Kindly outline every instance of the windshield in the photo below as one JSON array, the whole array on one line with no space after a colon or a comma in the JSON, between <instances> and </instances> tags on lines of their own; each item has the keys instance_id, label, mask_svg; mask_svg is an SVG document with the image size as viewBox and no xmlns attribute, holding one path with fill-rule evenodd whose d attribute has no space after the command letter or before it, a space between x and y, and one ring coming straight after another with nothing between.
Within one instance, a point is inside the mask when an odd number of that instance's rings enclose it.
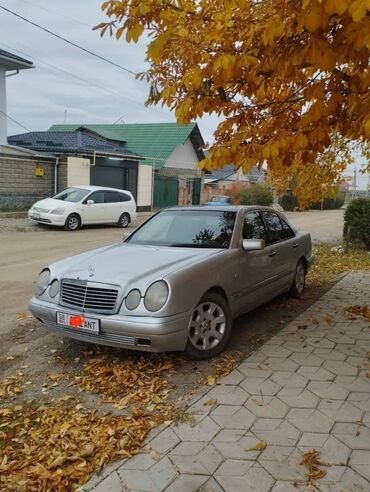
<instances>
[{"instance_id":1,"label":"windshield","mask_svg":"<svg viewBox=\"0 0 370 492\"><path fill-rule=\"evenodd\" d=\"M156 245L173 247L214 248L229 248L235 222L236 212L229 212L202 210L166 210L156 215L128 238L127 242L134 244Z\"/></svg>"},{"instance_id":2,"label":"windshield","mask_svg":"<svg viewBox=\"0 0 370 492\"><path fill-rule=\"evenodd\" d=\"M76 203L80 201L90 193L90 191L88 190L77 188L69 188L52 197L55 199L63 201L72 202Z\"/></svg>"}]
</instances>

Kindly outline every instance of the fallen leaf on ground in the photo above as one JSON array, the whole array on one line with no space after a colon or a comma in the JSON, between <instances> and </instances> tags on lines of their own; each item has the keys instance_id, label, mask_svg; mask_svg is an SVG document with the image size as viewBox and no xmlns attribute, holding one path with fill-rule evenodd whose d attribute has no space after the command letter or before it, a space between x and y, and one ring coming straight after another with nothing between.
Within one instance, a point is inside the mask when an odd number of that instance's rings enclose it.
<instances>
[{"instance_id":1,"label":"fallen leaf on ground","mask_svg":"<svg viewBox=\"0 0 370 492\"><path fill-rule=\"evenodd\" d=\"M210 399L203 403L204 406L213 406L216 402L216 400Z\"/></svg>"},{"instance_id":2,"label":"fallen leaf on ground","mask_svg":"<svg viewBox=\"0 0 370 492\"><path fill-rule=\"evenodd\" d=\"M153 450L150 453L151 457L156 461L160 460L161 456L157 451Z\"/></svg>"},{"instance_id":3,"label":"fallen leaf on ground","mask_svg":"<svg viewBox=\"0 0 370 492\"><path fill-rule=\"evenodd\" d=\"M207 385L212 386L216 384L216 377L214 376L207 376L206 381L207 381Z\"/></svg>"},{"instance_id":4,"label":"fallen leaf on ground","mask_svg":"<svg viewBox=\"0 0 370 492\"><path fill-rule=\"evenodd\" d=\"M357 317L365 319L370 321L370 308L366 306L354 305L344 308L344 314L347 318L352 319L356 319Z\"/></svg>"},{"instance_id":5,"label":"fallen leaf on ground","mask_svg":"<svg viewBox=\"0 0 370 492\"><path fill-rule=\"evenodd\" d=\"M322 478L327 475L327 471L321 468L322 466L326 467L330 466L329 464L320 460L320 452L315 449L312 449L303 454L301 462L299 464L304 466L307 469L306 474L306 480L302 483L310 488L318 489L314 482Z\"/></svg>"},{"instance_id":6,"label":"fallen leaf on ground","mask_svg":"<svg viewBox=\"0 0 370 492\"><path fill-rule=\"evenodd\" d=\"M261 440L257 442L254 445L247 449L245 450L248 451L263 451L267 446L267 441L265 440Z\"/></svg>"}]
</instances>

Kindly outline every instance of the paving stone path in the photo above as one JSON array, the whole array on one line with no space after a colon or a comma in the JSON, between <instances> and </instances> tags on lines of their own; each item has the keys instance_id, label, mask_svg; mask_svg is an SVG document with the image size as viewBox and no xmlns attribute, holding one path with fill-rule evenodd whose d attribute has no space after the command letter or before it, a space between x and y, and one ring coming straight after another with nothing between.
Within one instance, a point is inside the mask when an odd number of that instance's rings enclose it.
<instances>
[{"instance_id":1,"label":"paving stone path","mask_svg":"<svg viewBox=\"0 0 370 492\"><path fill-rule=\"evenodd\" d=\"M199 395L190 408L194 415L195 423L157 429L147 444L161 455L160 460L154 460L150 454L141 454L123 463L117 463L92 479L83 489L96 492L146 491L186 492L199 491L254 492L298 492L295 484L305 479L305 469L300 463L303 453L313 448L321 452L320 458L332 466L325 468L328 475L316 482L321 492L370 492L370 323L363 320L349 320L343 314L343 308L349 305L370 305L370 274L350 273L318 301L279 333L264 344L262 348L243 361L232 373ZM267 441L266 449L259 451L247 451L261 440ZM210 400L216 401L212 406L204 405ZM308 490L303 484L298 490Z\"/></svg>"}]
</instances>

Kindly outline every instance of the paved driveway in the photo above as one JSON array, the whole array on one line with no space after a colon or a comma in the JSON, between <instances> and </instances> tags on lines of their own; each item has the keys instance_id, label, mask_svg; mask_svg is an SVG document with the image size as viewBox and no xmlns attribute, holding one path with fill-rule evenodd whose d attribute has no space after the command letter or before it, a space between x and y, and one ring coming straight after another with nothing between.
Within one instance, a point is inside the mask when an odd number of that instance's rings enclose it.
<instances>
[{"instance_id":1,"label":"paved driveway","mask_svg":"<svg viewBox=\"0 0 370 492\"><path fill-rule=\"evenodd\" d=\"M327 242L334 242L341 241L343 232L344 216L344 212L343 208L338 210L330 210L322 211L312 210L304 212L286 212L285 214L290 221L298 228L309 231L314 241Z\"/></svg>"},{"instance_id":2,"label":"paved driveway","mask_svg":"<svg viewBox=\"0 0 370 492\"><path fill-rule=\"evenodd\" d=\"M370 485L370 323L363 320L350 320L343 316L343 309L351 299L352 304L366 304L369 300L370 274L354 273L346 276L331 290L278 334L272 338L217 385L198 396L189 411L194 413L196 424L182 424L164 429L148 444L162 456L157 461L148 454L141 454L123 463L118 463L86 485L82 490L98 492L148 491L185 492L199 491L254 492L290 492L313 489L306 486L306 468L300 464L303 453L316 448L320 453L320 459L329 466L318 466L327 473L314 483L321 492L369 492ZM264 443L260 450L253 450L257 443Z\"/></svg>"}]
</instances>

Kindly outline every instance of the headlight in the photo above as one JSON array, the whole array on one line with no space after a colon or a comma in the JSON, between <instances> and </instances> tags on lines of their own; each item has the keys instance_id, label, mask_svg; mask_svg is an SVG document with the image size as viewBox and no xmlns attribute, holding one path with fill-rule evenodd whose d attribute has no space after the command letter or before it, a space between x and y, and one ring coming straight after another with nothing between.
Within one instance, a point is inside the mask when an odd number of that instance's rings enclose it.
<instances>
[{"instance_id":1,"label":"headlight","mask_svg":"<svg viewBox=\"0 0 370 492\"><path fill-rule=\"evenodd\" d=\"M168 298L169 292L168 286L166 282L162 281L157 281L148 288L144 297L144 304L147 310L153 312L160 310L165 304Z\"/></svg>"},{"instance_id":2,"label":"headlight","mask_svg":"<svg viewBox=\"0 0 370 492\"><path fill-rule=\"evenodd\" d=\"M51 284L49 290L49 294L52 298L56 297L59 292L59 282L56 278Z\"/></svg>"},{"instance_id":3,"label":"headlight","mask_svg":"<svg viewBox=\"0 0 370 492\"><path fill-rule=\"evenodd\" d=\"M56 215L63 215L65 212L65 208L57 208L50 212L51 214Z\"/></svg>"},{"instance_id":4,"label":"headlight","mask_svg":"<svg viewBox=\"0 0 370 492\"><path fill-rule=\"evenodd\" d=\"M125 303L128 310L134 310L139 306L141 299L141 292L137 289L135 289L130 291L126 298Z\"/></svg>"},{"instance_id":5,"label":"headlight","mask_svg":"<svg viewBox=\"0 0 370 492\"><path fill-rule=\"evenodd\" d=\"M36 287L35 290L36 295L41 295L44 293L48 286L50 281L50 270L48 269L44 269L40 274L36 283Z\"/></svg>"}]
</instances>

